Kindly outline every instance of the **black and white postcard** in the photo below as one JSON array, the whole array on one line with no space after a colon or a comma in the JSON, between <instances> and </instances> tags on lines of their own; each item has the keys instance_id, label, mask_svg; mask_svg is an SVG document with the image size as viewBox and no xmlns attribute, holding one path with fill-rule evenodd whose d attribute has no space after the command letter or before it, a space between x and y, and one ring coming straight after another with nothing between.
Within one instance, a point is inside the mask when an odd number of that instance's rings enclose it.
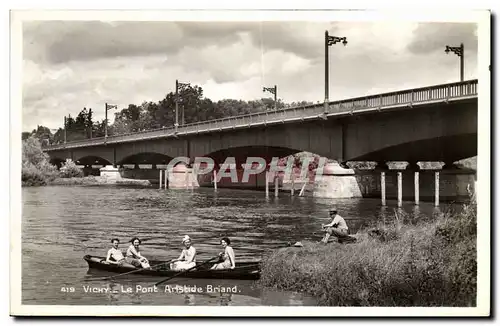
<instances>
[{"instance_id":1,"label":"black and white postcard","mask_svg":"<svg viewBox=\"0 0 500 326\"><path fill-rule=\"evenodd\" d=\"M98 11L11 11L11 118L10 315L63 316L488 316L490 312L490 18L489 11L289 11Z\"/></svg>"}]
</instances>

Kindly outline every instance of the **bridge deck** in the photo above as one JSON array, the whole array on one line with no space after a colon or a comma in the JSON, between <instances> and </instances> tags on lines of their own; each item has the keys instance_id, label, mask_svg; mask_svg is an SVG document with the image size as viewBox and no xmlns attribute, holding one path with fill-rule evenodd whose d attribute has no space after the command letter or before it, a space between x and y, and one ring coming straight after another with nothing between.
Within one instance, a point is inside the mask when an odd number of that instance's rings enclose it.
<instances>
[{"instance_id":1,"label":"bridge deck","mask_svg":"<svg viewBox=\"0 0 500 326\"><path fill-rule=\"evenodd\" d=\"M72 148L97 146L105 144L123 143L160 138L175 137L186 135L215 132L266 125L297 122L314 119L322 119L333 118L345 115L360 114L364 112L377 111L405 107L409 107L444 102L450 102L472 98L477 98L477 91L478 79L458 82L405 90L330 102L326 113L324 103L298 107L288 108L275 111L260 112L214 120L204 121L184 125L176 128L172 127L110 136L69 142L65 144L57 144L44 147L44 151L48 151Z\"/></svg>"}]
</instances>

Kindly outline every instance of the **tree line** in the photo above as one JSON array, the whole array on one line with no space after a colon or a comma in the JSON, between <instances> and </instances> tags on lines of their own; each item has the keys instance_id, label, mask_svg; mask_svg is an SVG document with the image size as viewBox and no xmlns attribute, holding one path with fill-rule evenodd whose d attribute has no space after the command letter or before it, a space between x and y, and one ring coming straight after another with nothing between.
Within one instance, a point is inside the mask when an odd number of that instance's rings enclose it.
<instances>
[{"instance_id":1,"label":"tree line","mask_svg":"<svg viewBox=\"0 0 500 326\"><path fill-rule=\"evenodd\" d=\"M223 99L215 102L203 96L203 89L198 85L190 86L179 89L178 117L179 125L204 121L245 114L274 110L275 104L273 98L262 98L258 100L247 101L231 99ZM175 111L175 92L170 92L159 102L146 101L139 105L131 104L114 114L115 118L113 123L108 125L108 136L133 132L150 130L173 126L176 120ZM105 136L105 120L94 121L93 109L84 107L76 117L67 116L66 121L66 141L81 140ZM32 135L40 140L44 145L64 143L64 126L53 132L45 126L39 126L31 132L23 132L22 139L27 139ZM306 101L288 103L278 100L276 104L276 109L309 105L314 103Z\"/></svg>"}]
</instances>

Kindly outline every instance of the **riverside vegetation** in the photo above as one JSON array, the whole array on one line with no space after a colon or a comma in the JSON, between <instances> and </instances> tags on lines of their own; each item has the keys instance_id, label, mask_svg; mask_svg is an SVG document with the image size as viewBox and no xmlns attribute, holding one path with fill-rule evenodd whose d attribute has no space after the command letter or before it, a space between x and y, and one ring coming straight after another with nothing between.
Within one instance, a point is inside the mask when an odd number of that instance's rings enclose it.
<instances>
[{"instance_id":1,"label":"riverside vegetation","mask_svg":"<svg viewBox=\"0 0 500 326\"><path fill-rule=\"evenodd\" d=\"M462 206L459 212L448 212L437 214L432 220L410 219L405 214L395 211L394 220L377 222L377 225L366 226L355 235L359 242L351 244L330 243L326 245L304 241L302 248L291 247L276 250L263 259L261 285L289 291L303 292L315 296L319 305L334 306L476 306L477 270L477 250L476 246L477 228L477 207L473 196L470 202Z\"/></svg>"},{"instance_id":2,"label":"riverside vegetation","mask_svg":"<svg viewBox=\"0 0 500 326\"><path fill-rule=\"evenodd\" d=\"M59 178L72 178L76 177L80 178L84 175L82 170L70 159L66 160L59 171L55 165L50 164L48 154L44 153L42 150L40 141L35 137L30 137L22 141L22 167L21 178L23 186L41 186L53 182Z\"/></svg>"},{"instance_id":3,"label":"riverside vegetation","mask_svg":"<svg viewBox=\"0 0 500 326\"><path fill-rule=\"evenodd\" d=\"M151 186L151 183L147 180L124 179L116 180L108 180L107 178L98 176L89 176L85 177L82 169L75 164L71 159L66 159L59 171L55 165L50 164L48 153L43 153L40 141L34 135L22 141L22 167L21 176L22 186L66 185L104 185L109 184L127 186Z\"/></svg>"}]
</instances>

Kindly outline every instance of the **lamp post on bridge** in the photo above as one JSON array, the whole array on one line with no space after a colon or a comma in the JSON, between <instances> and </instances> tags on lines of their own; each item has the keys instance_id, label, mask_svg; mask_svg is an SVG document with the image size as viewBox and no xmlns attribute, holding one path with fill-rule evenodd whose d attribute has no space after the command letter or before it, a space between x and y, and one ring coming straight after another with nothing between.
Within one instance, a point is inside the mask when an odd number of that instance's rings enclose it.
<instances>
[{"instance_id":1,"label":"lamp post on bridge","mask_svg":"<svg viewBox=\"0 0 500 326\"><path fill-rule=\"evenodd\" d=\"M329 46L341 42L345 47L347 44L347 38L345 37L329 36L328 31L325 31L325 96L324 107L325 115L329 110Z\"/></svg>"},{"instance_id":2,"label":"lamp post on bridge","mask_svg":"<svg viewBox=\"0 0 500 326\"><path fill-rule=\"evenodd\" d=\"M175 125L174 123L175 129L175 133L177 133L177 131L179 124L178 113L179 93L179 89L183 89L186 87L190 86L190 84L188 83L180 83L177 79L176 81L176 88L175 107ZM181 120L183 126L184 124L184 106L183 104L182 111L182 116Z\"/></svg>"},{"instance_id":3,"label":"lamp post on bridge","mask_svg":"<svg viewBox=\"0 0 500 326\"><path fill-rule=\"evenodd\" d=\"M462 42L459 47L453 47L446 45L445 53L448 54L450 51L454 53L458 56L460 57L460 81L464 81L464 46Z\"/></svg>"},{"instance_id":4,"label":"lamp post on bridge","mask_svg":"<svg viewBox=\"0 0 500 326\"><path fill-rule=\"evenodd\" d=\"M267 91L274 95L274 109L276 112L277 108L277 85L273 86L275 87L263 87L263 92L265 92Z\"/></svg>"},{"instance_id":5,"label":"lamp post on bridge","mask_svg":"<svg viewBox=\"0 0 500 326\"><path fill-rule=\"evenodd\" d=\"M107 131L108 121L108 117L107 119L108 113L107 115L108 110L113 109L117 109L117 105L113 105L106 103L105 104L105 138L104 142L106 143L106 142L108 135Z\"/></svg>"},{"instance_id":6,"label":"lamp post on bridge","mask_svg":"<svg viewBox=\"0 0 500 326\"><path fill-rule=\"evenodd\" d=\"M67 120L65 115L64 117L64 144L66 144L67 140Z\"/></svg>"}]
</instances>

